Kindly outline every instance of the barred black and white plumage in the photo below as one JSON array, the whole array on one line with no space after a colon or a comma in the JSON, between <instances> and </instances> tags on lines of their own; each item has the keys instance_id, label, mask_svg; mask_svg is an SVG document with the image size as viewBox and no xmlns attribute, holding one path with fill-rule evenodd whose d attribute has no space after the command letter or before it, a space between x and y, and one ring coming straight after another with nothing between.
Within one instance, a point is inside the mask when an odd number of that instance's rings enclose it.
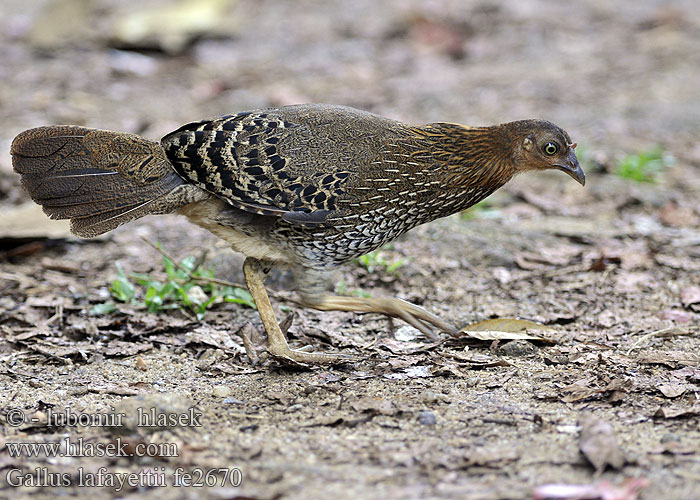
<instances>
[{"instance_id":1,"label":"barred black and white plumage","mask_svg":"<svg viewBox=\"0 0 700 500\"><path fill-rule=\"evenodd\" d=\"M261 270L277 264L290 267L297 277L300 295L305 303L315 308L372 311L398 316L429 334L428 324L449 331L451 327L423 309L389 299L340 298L327 295L322 282L328 270L382 246L417 225L461 211L488 196L518 173L532 170L561 169L583 185L584 177L567 132L547 121L525 120L489 127L468 127L456 124L441 123L413 126L349 107L312 104L258 110L187 124L164 137L160 144L135 135L71 126L42 127L19 133L12 145L13 164L29 194L53 218L70 218L75 234L92 237L147 214L180 213L227 241L233 248L265 266L249 265L246 276L251 290L258 290L256 300L266 298L255 284ZM282 342L270 314L260 311L272 346ZM279 347L292 360L312 359Z\"/></svg>"}]
</instances>

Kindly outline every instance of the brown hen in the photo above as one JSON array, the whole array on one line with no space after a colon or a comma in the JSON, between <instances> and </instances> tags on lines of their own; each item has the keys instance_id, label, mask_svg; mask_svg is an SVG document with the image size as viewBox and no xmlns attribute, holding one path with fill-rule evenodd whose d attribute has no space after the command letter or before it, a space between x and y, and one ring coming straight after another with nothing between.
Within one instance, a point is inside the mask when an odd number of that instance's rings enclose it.
<instances>
[{"instance_id":1,"label":"brown hen","mask_svg":"<svg viewBox=\"0 0 700 500\"><path fill-rule=\"evenodd\" d=\"M297 105L241 113L188 124L155 142L131 134L69 126L42 127L21 132L12 143L13 165L30 195L51 218L71 220L71 230L78 236L93 237L147 214L179 213L228 242L233 249L246 255L244 274L268 335L268 350L272 355L295 362L322 363L351 358L344 356L291 350L278 324L264 286L265 276L274 265L292 269L303 305L321 310L375 312L401 318L428 335L434 335L432 328L453 333L455 328L422 308L395 298L360 298L329 295L325 288L327 274L335 267L378 248L416 226L464 210L490 195L520 172L559 169L583 185L586 179L574 152L575 145L565 131L548 121L524 120L488 127L469 127L445 122L413 126L347 107L324 105Z\"/></svg>"}]
</instances>

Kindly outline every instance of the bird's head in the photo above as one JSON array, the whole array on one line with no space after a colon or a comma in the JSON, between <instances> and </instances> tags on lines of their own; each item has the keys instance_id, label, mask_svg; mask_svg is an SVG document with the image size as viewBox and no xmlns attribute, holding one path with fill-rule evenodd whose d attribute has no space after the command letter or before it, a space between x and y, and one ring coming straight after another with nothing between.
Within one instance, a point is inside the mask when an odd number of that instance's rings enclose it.
<instances>
[{"instance_id":1,"label":"bird's head","mask_svg":"<svg viewBox=\"0 0 700 500\"><path fill-rule=\"evenodd\" d=\"M574 150L578 144L572 142L567 132L550 122L541 120L525 120L508 124L514 134L518 143L515 153L517 167L518 171L557 169L563 171L582 185L585 185L585 175L579 163Z\"/></svg>"}]
</instances>

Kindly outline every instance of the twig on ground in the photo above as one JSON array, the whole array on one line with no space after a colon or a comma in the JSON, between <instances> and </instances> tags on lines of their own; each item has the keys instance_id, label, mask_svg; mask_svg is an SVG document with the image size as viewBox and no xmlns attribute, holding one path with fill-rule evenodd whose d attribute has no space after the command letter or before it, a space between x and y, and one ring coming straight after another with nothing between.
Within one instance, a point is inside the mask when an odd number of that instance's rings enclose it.
<instances>
[{"instance_id":1,"label":"twig on ground","mask_svg":"<svg viewBox=\"0 0 700 500\"><path fill-rule=\"evenodd\" d=\"M679 336L689 334L682 330L681 330L676 326L673 326L654 331L646 334L639 338L629 349L626 354L627 356L642 343L654 337L665 337L677 335ZM675 329L678 332L674 332Z\"/></svg>"}]
</instances>

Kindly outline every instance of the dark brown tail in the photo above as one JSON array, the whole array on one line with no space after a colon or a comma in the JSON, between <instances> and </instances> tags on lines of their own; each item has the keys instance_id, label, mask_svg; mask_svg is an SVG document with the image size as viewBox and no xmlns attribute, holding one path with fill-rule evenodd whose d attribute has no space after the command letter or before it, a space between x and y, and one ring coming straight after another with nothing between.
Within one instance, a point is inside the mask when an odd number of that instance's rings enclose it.
<instances>
[{"instance_id":1,"label":"dark brown tail","mask_svg":"<svg viewBox=\"0 0 700 500\"><path fill-rule=\"evenodd\" d=\"M33 200L42 206L46 214L53 219L71 219L71 232L82 237L94 237L135 219L150 214L170 213L190 202L207 197L204 191L184 182L176 173L168 160L160 144L132 134L70 126L51 126L26 130L15 138L11 147L14 168L22 177L22 183Z\"/></svg>"}]
</instances>

